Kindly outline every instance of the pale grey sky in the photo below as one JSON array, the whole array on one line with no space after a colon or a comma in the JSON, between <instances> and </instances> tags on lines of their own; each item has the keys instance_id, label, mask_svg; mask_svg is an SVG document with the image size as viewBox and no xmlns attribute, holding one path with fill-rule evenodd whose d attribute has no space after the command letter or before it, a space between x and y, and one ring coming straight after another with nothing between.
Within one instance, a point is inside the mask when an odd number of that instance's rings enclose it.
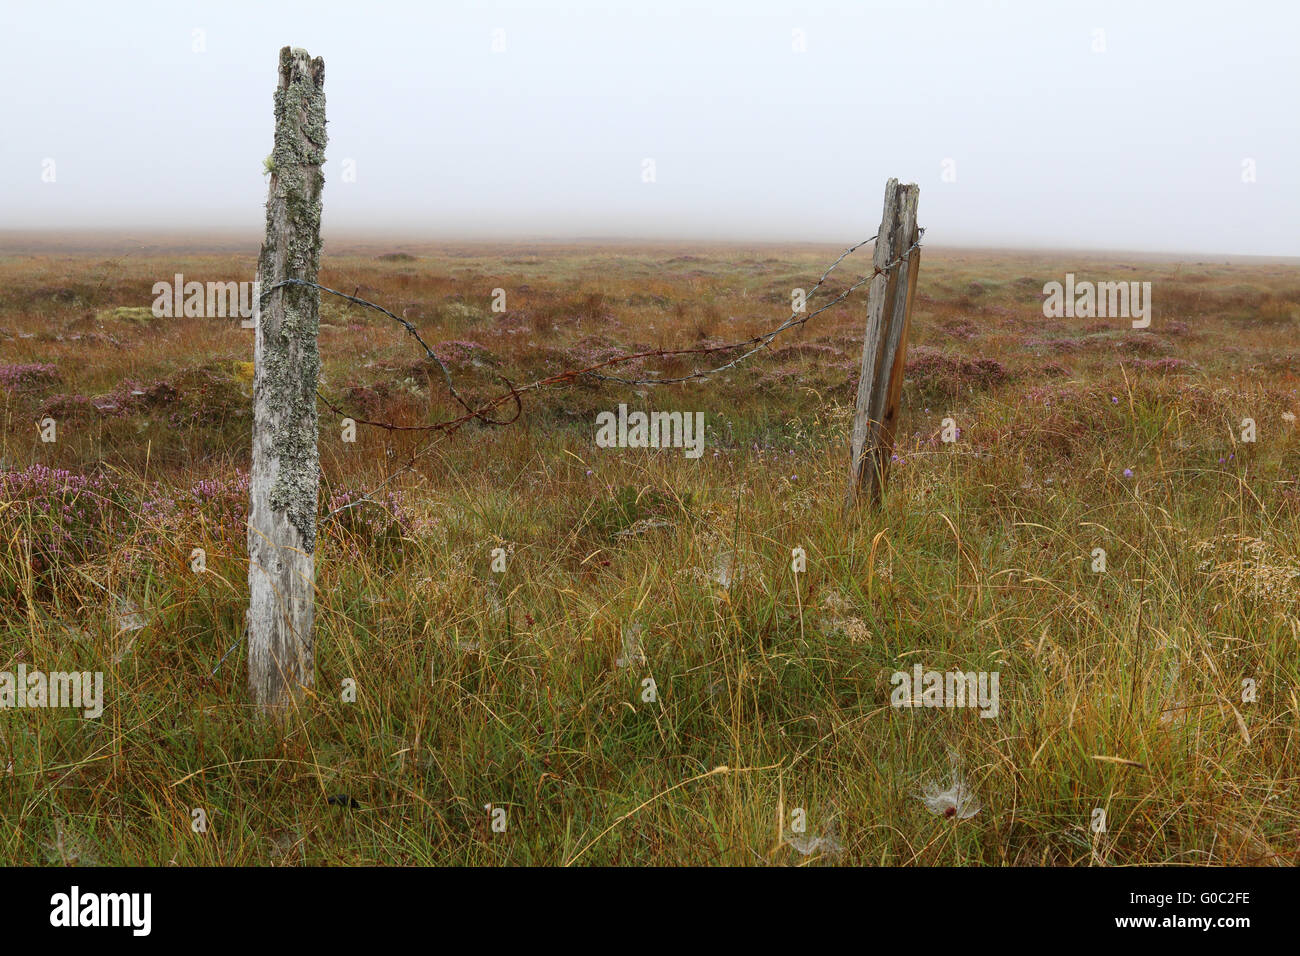
<instances>
[{"instance_id":1,"label":"pale grey sky","mask_svg":"<svg viewBox=\"0 0 1300 956\"><path fill-rule=\"evenodd\" d=\"M6 0L0 22L0 228L239 229L261 234L278 48L298 45L324 58L330 138L324 198L326 236L359 229L436 237L631 237L854 241L875 231L887 177L920 183L920 219L931 243L1300 255L1299 5L1291 0L1070 2L1027 0L844 2L729 0L618 2L83 2ZM644 182L645 160L653 160L655 182Z\"/></svg>"}]
</instances>

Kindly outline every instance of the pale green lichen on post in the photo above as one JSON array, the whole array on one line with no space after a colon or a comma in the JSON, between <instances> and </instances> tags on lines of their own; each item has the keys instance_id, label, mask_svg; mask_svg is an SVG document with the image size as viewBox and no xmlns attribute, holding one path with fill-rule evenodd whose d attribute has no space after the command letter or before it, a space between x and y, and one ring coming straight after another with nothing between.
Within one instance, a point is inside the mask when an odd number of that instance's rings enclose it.
<instances>
[{"instance_id":1,"label":"pale green lichen on post","mask_svg":"<svg viewBox=\"0 0 1300 956\"><path fill-rule=\"evenodd\" d=\"M318 425L315 384L318 380L320 363L314 327L309 329L286 330L286 337L291 339L291 354L296 343L298 361L296 370L288 362L280 363L281 387L277 394L282 398L281 419L285 424L277 438L279 469L269 497L272 508L283 512L302 537L308 551L314 550L316 523L316 505L319 471L317 437ZM305 293L314 294L313 290L301 289Z\"/></svg>"},{"instance_id":2,"label":"pale green lichen on post","mask_svg":"<svg viewBox=\"0 0 1300 956\"><path fill-rule=\"evenodd\" d=\"M272 510L282 513L298 532L308 553L314 550L319 472L316 390L320 370L318 292L306 286L289 286L279 289L280 303L263 313L263 370L267 409L279 423L272 444L279 466L268 498ZM276 141L266 166L274 178L267 208L268 236L285 230L282 265L277 262L277 249L269 244L263 247L258 273L269 278L268 286L286 278L315 279L319 265L322 174L326 141L324 96L319 84L323 76L323 63L309 60L305 51L282 52L281 67L288 80L275 91Z\"/></svg>"}]
</instances>

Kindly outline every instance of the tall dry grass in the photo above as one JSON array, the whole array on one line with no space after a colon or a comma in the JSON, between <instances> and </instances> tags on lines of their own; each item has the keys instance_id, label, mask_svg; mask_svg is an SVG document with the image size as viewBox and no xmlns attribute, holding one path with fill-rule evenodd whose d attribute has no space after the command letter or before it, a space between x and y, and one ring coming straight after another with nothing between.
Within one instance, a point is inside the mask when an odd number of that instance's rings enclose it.
<instances>
[{"instance_id":1,"label":"tall dry grass","mask_svg":"<svg viewBox=\"0 0 1300 956\"><path fill-rule=\"evenodd\" d=\"M927 250L923 259L901 433L885 510L845 519L840 510L864 303L851 299L710 384L657 389L585 384L534 396L512 428L471 427L435 442L385 487L384 508L356 508L323 525L318 553L317 686L279 728L247 709L240 635L246 580L239 473L248 463L249 334L226 320L144 318L152 284L177 272L203 280L247 279L253 253L238 255L11 257L0 260L0 366L13 369L3 391L4 474L28 476L0 499L0 668L104 671L107 708L97 721L63 710L0 710L0 859L7 863L908 864L1291 864L1296 858L1300 656L1300 442L1296 352L1300 288L1292 266L1087 260ZM473 396L623 349L737 340L774 324L836 249L579 247L403 246L414 259L375 259L386 248L353 246L325 259L321 282L377 300L415 322ZM326 299L321 316L325 391L350 409L415 424L454 413L439 378L389 319ZM1156 318L1144 333L1119 320L1043 320L1042 283L1086 272L1153 281ZM322 413L323 499L342 502L390 477L419 439L362 430L355 445ZM706 412L705 454L595 447L595 414L618 405ZM920 663L928 670L998 671L1000 710L891 708L891 675ZM951 786L955 773L980 810L964 820L931 813L922 793ZM36 463L88 478L86 487L29 471ZM42 444L34 422L53 413L59 441ZM488 307L496 287L508 290L504 316ZM957 443L940 441L944 417L961 429ZM792 549L805 549L807 572L791 571ZM1254 444L1240 440L1246 417L1258 425ZM491 571L494 548L506 552L505 573ZM500 833L486 805L506 811Z\"/></svg>"}]
</instances>

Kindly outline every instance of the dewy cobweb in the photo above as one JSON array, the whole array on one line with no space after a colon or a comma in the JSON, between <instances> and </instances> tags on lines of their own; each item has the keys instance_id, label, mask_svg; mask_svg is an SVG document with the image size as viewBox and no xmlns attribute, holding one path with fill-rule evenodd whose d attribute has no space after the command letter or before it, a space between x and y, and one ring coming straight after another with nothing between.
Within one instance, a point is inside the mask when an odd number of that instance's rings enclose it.
<instances>
[{"instance_id":1,"label":"dewy cobweb","mask_svg":"<svg viewBox=\"0 0 1300 956\"><path fill-rule=\"evenodd\" d=\"M928 782L919 796L932 813L948 818L965 819L972 817L982 809L981 803L968 786L960 768L960 757L955 751L949 750L950 782L945 789L936 781Z\"/></svg>"}]
</instances>

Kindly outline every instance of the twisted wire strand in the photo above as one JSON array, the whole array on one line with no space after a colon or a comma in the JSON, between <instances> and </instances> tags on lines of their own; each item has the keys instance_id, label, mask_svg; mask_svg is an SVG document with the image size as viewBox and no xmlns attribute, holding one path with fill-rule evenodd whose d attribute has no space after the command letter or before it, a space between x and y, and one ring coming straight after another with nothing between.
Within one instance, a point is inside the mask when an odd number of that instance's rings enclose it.
<instances>
[{"instance_id":1,"label":"twisted wire strand","mask_svg":"<svg viewBox=\"0 0 1300 956\"><path fill-rule=\"evenodd\" d=\"M504 376L499 376L509 389L474 408L455 387L450 370L409 321L377 303L306 280L291 278L281 280L261 292L262 299L279 289L295 285L308 287L383 314L397 322L411 335L442 372L449 394L465 410L464 414L438 422L421 425L402 425L352 416L318 390L318 397L336 416L349 417L357 423L394 432L425 433L403 464L378 485L325 516L324 522L360 504L370 504L387 510L386 506L370 497L401 475L412 470L434 436L448 436L472 420L499 427L513 423L522 415L522 396L526 393L577 381L584 377L630 385L669 385L707 378L732 368L770 345L778 336L842 302L857 289L901 265L919 247L926 230L919 228L917 238L906 250L891 261L863 275L842 292L811 312L794 311L779 326L744 340L724 344L678 349L657 349L619 355L581 369L570 369L517 387ZM718 366L671 378L628 378L600 373L601 369L642 359L722 352L745 348L745 352ZM805 302L813 298L841 262L861 247L880 238L876 235L848 247L830 264L805 297ZM489 418L486 413L509 401L515 404L514 414L508 419Z\"/></svg>"}]
</instances>

